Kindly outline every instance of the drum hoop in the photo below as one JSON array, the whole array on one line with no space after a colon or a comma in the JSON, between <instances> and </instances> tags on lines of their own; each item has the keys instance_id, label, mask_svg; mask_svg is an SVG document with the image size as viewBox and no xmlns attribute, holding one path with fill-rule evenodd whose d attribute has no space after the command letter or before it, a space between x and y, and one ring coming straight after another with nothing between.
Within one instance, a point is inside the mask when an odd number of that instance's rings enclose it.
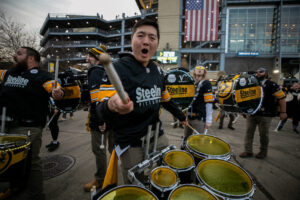
<instances>
[{"instance_id":1,"label":"drum hoop","mask_svg":"<svg viewBox=\"0 0 300 200\"><path fill-rule=\"evenodd\" d=\"M209 192L210 191L211 191L217 195L220 195L221 197L234 198L240 198L249 197L253 196L255 188L255 185L253 180L249 173L244 169L236 164L230 161L225 161L221 159L205 159L200 161L195 169L195 173L199 181L202 182ZM209 160L215 160L222 161L230 163L235 166L242 170L249 178L251 182L251 186L252 186L250 191L242 195L234 195L222 192L218 190L217 190L209 185L204 181L202 180L198 174L198 168L201 163L206 161Z\"/></svg>"},{"instance_id":2,"label":"drum hoop","mask_svg":"<svg viewBox=\"0 0 300 200\"><path fill-rule=\"evenodd\" d=\"M222 158L224 157L225 158L229 156L229 157L228 161L229 160L231 155L231 148L230 144L229 144L223 140L217 137L207 134L208 135L204 135L204 136L208 136L219 139L220 140L226 144L227 144L229 148L229 152L224 154L214 155L204 153L200 152L197 151L193 149L189 146L188 142L186 142L186 146L188 149L190 151L194 153L199 156L204 157L202 156L207 157L209 157L213 159L213 158L220 159L217 157L222 157ZM187 140L192 136L195 136L193 135L192 135L188 137Z\"/></svg>"},{"instance_id":3,"label":"drum hoop","mask_svg":"<svg viewBox=\"0 0 300 200\"><path fill-rule=\"evenodd\" d=\"M187 186L198 188L202 189L210 194L217 200L218 200L217 196L213 193L211 192L207 189L205 187L194 184L181 184L173 190L171 192L169 195L168 200L169 200L172 194L179 188Z\"/></svg>"},{"instance_id":4,"label":"drum hoop","mask_svg":"<svg viewBox=\"0 0 300 200\"><path fill-rule=\"evenodd\" d=\"M29 137L25 135L13 134L1 134L0 137L2 136L6 137L5 136L21 137L25 137L24 140L25 141L19 142L21 141L17 142L12 142L4 144L0 144L0 153L4 153L10 151L14 151L20 149L25 148L31 144L30 140L29 142Z\"/></svg>"},{"instance_id":5,"label":"drum hoop","mask_svg":"<svg viewBox=\"0 0 300 200\"><path fill-rule=\"evenodd\" d=\"M138 188L146 191L150 193L153 197L154 198L157 200L159 200L157 196L150 190L144 187L143 187L136 185L120 185L122 186L118 186L111 189L107 191L98 198L97 200L100 200L100 198L104 197L111 192L115 190L121 188L126 188L124 187L132 188L130 187L134 188Z\"/></svg>"},{"instance_id":6,"label":"drum hoop","mask_svg":"<svg viewBox=\"0 0 300 200\"><path fill-rule=\"evenodd\" d=\"M163 155L163 163L167 166L174 170L178 173L179 172L183 172L188 171L194 168L195 168L195 162L194 158L192 154L186 151L177 149L173 149L175 150L171 150L167 152ZM190 156L191 156L193 163L191 166L184 168L175 168L171 166L170 166L165 162L165 158L166 154L170 153L168 152L172 152L174 151L178 151L186 153Z\"/></svg>"},{"instance_id":7,"label":"drum hoop","mask_svg":"<svg viewBox=\"0 0 300 200\"><path fill-rule=\"evenodd\" d=\"M180 182L179 177L176 171L171 168L167 166L159 166L155 168L151 171L151 177L152 177L152 173L157 169L162 168L167 168L174 172L176 176L176 182L172 185L168 187L162 187L156 184L152 179L152 178L150 178L150 182L152 186L153 186L161 192L164 192L172 190L176 187L179 183Z\"/></svg>"}]
</instances>

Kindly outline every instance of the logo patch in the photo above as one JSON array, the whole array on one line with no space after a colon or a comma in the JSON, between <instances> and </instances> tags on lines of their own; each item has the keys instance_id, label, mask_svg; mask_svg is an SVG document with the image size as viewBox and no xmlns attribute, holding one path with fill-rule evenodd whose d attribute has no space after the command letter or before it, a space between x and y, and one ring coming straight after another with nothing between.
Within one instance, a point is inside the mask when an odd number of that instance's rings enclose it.
<instances>
[{"instance_id":1,"label":"logo patch","mask_svg":"<svg viewBox=\"0 0 300 200\"><path fill-rule=\"evenodd\" d=\"M34 69L30 70L30 73L35 74L39 73L38 72L38 70L37 69Z\"/></svg>"}]
</instances>

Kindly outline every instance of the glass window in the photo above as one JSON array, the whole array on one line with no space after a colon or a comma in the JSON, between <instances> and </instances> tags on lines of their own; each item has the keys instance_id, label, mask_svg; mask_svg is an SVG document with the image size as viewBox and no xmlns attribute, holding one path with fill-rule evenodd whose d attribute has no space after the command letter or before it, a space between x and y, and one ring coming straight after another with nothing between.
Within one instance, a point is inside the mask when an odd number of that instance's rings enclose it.
<instances>
[{"instance_id":1,"label":"glass window","mask_svg":"<svg viewBox=\"0 0 300 200\"><path fill-rule=\"evenodd\" d=\"M274 46L273 42L275 37L275 26L273 22L274 8L267 8L260 7L256 8L230 8L229 11L229 35L229 39L228 48L229 52L248 51L258 51L262 53L272 53L274 50L273 46Z\"/></svg>"}]
</instances>

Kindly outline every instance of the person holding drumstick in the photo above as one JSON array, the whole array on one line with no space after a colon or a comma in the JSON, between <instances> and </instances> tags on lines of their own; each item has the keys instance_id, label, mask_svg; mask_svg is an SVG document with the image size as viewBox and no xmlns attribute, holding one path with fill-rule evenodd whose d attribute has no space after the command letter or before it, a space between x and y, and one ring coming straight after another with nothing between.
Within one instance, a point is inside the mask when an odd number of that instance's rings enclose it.
<instances>
[{"instance_id":1,"label":"person holding drumstick","mask_svg":"<svg viewBox=\"0 0 300 200\"><path fill-rule=\"evenodd\" d=\"M113 122L114 139L116 147L115 150L120 159L124 182L126 184L130 183L127 177L128 170L144 160L145 146L143 143L150 125L154 131L159 123L159 135L157 149L160 150L168 145L168 139L163 132L159 118L159 111L161 105L179 119L182 124L186 123L184 114L171 99L164 83L164 77L162 71L150 58L155 55L159 41L159 28L157 22L147 19L142 19L134 25L131 37L132 54L129 53L120 58L114 65L126 92L127 98L124 103L120 96L114 92L107 90L114 85L107 85L107 81L102 83L107 89L100 92L100 102L97 107L97 114L104 120L108 122ZM149 144L153 146L153 136ZM100 86L100 90L105 87Z\"/></svg>"},{"instance_id":2,"label":"person holding drumstick","mask_svg":"<svg viewBox=\"0 0 300 200\"><path fill-rule=\"evenodd\" d=\"M97 117L96 110L96 103L98 99L99 88L101 81L104 77L104 69L100 62L99 58L102 54L106 52L106 46L100 45L99 47L95 47L89 50L87 58L87 62L89 63L88 74L88 88L90 95L91 103L90 101L89 115L89 119L87 125L89 130L91 134L91 142L92 150L95 156L96 162L96 172L93 180L88 183L84 185L84 191L89 192L95 186L97 190L102 186L105 174L107 168L106 145L107 138L108 136L109 149L111 149L112 135L111 133L106 134L105 131L108 130L103 120L101 120Z\"/></svg>"},{"instance_id":3,"label":"person holding drumstick","mask_svg":"<svg viewBox=\"0 0 300 200\"><path fill-rule=\"evenodd\" d=\"M277 115L277 104L276 99L278 100L280 108L280 120L283 120L287 118L286 110L286 106L285 95L284 93L276 83L268 79L268 72L266 68L260 67L256 72L256 76L259 82L263 89L264 98L260 110L253 115L246 116L247 122L246 134L244 140L245 142L244 147L245 151L239 155L242 159L243 158L253 157L253 146L252 148L254 135L257 125L259 129L260 141L260 151L255 157L259 159L264 159L267 155L269 140L269 129L271 124L272 118Z\"/></svg>"},{"instance_id":4,"label":"person holding drumstick","mask_svg":"<svg viewBox=\"0 0 300 200\"><path fill-rule=\"evenodd\" d=\"M191 105L188 107L187 112L188 123L193 127L199 132L201 133L205 133L210 127L212 123L212 104L214 99L213 97L212 88L211 84L206 78L207 71L205 67L200 65L201 66L196 66L193 72L193 77L195 81L196 89L196 93L194 98L192 101ZM186 138L192 135L193 129L192 131L189 127L185 127L184 133Z\"/></svg>"},{"instance_id":5,"label":"person holding drumstick","mask_svg":"<svg viewBox=\"0 0 300 200\"><path fill-rule=\"evenodd\" d=\"M14 120L7 126L8 134L16 134L25 135L30 133L31 149L32 154L31 163L31 168L29 178L27 182L27 189L25 192L26 197L23 197L19 199L42 200L46 198L43 192L43 181L42 164L39 155L42 139L42 132L46 122L48 111L48 103L50 95L54 100L59 100L63 98L64 93L59 84L51 77L50 73L44 71L39 68L40 54L35 49L28 47L22 47L18 49L13 57L15 63L14 67L7 71L0 71L0 81L3 83L0 91L0 108L2 111L2 107L6 107L7 111L7 116ZM25 186L24 182L20 183L20 181L12 180L10 186L12 191L16 190L16 188L21 189Z\"/></svg>"}]
</instances>

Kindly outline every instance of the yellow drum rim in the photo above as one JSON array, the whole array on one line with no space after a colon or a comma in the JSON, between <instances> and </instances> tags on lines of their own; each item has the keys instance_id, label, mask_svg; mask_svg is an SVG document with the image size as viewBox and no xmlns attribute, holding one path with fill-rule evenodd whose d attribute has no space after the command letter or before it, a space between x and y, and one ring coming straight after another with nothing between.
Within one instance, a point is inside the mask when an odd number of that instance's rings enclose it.
<instances>
[{"instance_id":1,"label":"yellow drum rim","mask_svg":"<svg viewBox=\"0 0 300 200\"><path fill-rule=\"evenodd\" d=\"M177 182L178 178L176 172L171 169L172 168L164 167L158 167L154 169L153 169L151 173L151 181L157 186L164 188L168 188L174 186Z\"/></svg>"},{"instance_id":2,"label":"yellow drum rim","mask_svg":"<svg viewBox=\"0 0 300 200\"><path fill-rule=\"evenodd\" d=\"M194 166L194 161L193 156L189 153L185 151L175 150L171 150L165 154L163 159L166 164L167 165L175 169L185 169Z\"/></svg>"},{"instance_id":3,"label":"yellow drum rim","mask_svg":"<svg viewBox=\"0 0 300 200\"><path fill-rule=\"evenodd\" d=\"M173 190L171 194L169 196L168 200L200 200L198 199L205 200L217 200L217 197L216 197L211 193L208 191L204 189L199 186L191 184L184 184L186 185L181 185ZM187 194L184 194L185 193Z\"/></svg>"},{"instance_id":4,"label":"yellow drum rim","mask_svg":"<svg viewBox=\"0 0 300 200\"><path fill-rule=\"evenodd\" d=\"M134 200L158 200L158 198L150 191L144 188L142 188L138 186L129 186L123 185L125 186L120 186L111 190L110 190L102 195L98 200L111 200L116 198L119 200L129 200L127 199Z\"/></svg>"},{"instance_id":5,"label":"yellow drum rim","mask_svg":"<svg viewBox=\"0 0 300 200\"><path fill-rule=\"evenodd\" d=\"M233 196L244 196L249 194L253 189L253 182L251 178L247 172L240 167L235 164L231 162L226 161L217 159L207 159L203 160L198 164L196 172L199 179L203 182L210 188L218 193Z\"/></svg>"},{"instance_id":6,"label":"yellow drum rim","mask_svg":"<svg viewBox=\"0 0 300 200\"><path fill-rule=\"evenodd\" d=\"M197 134L199 135L191 135L187 140L187 147L193 151L194 151L201 154L209 156L209 155L218 156L224 156L230 154L231 149L228 143L227 143L221 139L210 135L203 135Z\"/></svg>"}]
</instances>

